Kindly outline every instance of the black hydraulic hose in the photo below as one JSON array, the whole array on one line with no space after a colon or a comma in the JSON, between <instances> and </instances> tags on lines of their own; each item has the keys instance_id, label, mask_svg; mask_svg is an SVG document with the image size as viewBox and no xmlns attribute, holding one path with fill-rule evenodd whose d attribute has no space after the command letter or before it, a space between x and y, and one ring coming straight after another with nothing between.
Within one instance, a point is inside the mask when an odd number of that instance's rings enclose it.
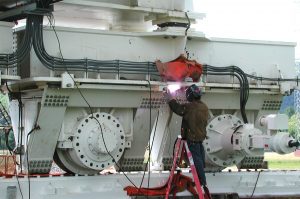
<instances>
[{"instance_id":1,"label":"black hydraulic hose","mask_svg":"<svg viewBox=\"0 0 300 199\"><path fill-rule=\"evenodd\" d=\"M117 60L104 60L82 59L66 59L62 60L62 58L49 55L45 49L43 38L43 18L42 12L37 13L32 13L28 15L24 37L18 50L12 54L0 54L0 67L6 66L4 68L15 67L15 63L20 63L30 51L32 45L38 58L44 66L50 70L57 71L67 71L65 70L79 71L108 73L129 74L146 74L159 76L159 73L154 62L137 62ZM203 65L203 69L204 73L214 75L231 75L236 77L240 83L240 108L243 119L246 124L248 122L245 111L245 107L247 103L249 95L249 85L248 78L260 80L273 81L296 81L296 79L267 78L263 77L258 77L247 74L237 66L219 67L208 65Z\"/></svg>"},{"instance_id":2,"label":"black hydraulic hose","mask_svg":"<svg viewBox=\"0 0 300 199\"><path fill-rule=\"evenodd\" d=\"M244 122L247 123L249 123L248 122L245 109L249 94L249 85L247 77L243 71L238 67L234 66L222 67L216 67L208 65L203 65L203 68L204 74L215 75L230 75L234 76L239 79L240 85L240 108L242 117Z\"/></svg>"},{"instance_id":3,"label":"black hydraulic hose","mask_svg":"<svg viewBox=\"0 0 300 199\"><path fill-rule=\"evenodd\" d=\"M9 65L14 64L23 59L27 54L29 52L32 44L37 56L41 62L44 66L51 70L57 70L64 71L62 70L85 71L94 71L103 73L134 74L147 74L160 76L154 62L136 62L116 60L108 60L104 61L88 59L63 59L49 55L45 49L43 39L43 15L33 15L29 14L27 20L26 29L23 42L19 50L12 56L6 55L1 55L0 63L8 62ZM240 91L240 103L241 111L244 122L247 122L245 111L245 107L248 99L249 91L249 86L248 82L247 77L243 71L239 68L235 66L225 67L216 67L208 65L204 65L204 71L210 72L210 74L216 75L220 74L225 75L233 75L239 80L241 88ZM144 66L148 66L147 70ZM8 57L7 60L3 58Z\"/></svg>"},{"instance_id":4,"label":"black hydraulic hose","mask_svg":"<svg viewBox=\"0 0 300 199\"><path fill-rule=\"evenodd\" d=\"M112 73L130 73L134 74L145 73L152 75L159 75L158 71L154 62L136 62L116 60L111 60L103 61L88 59L65 59L62 62L61 58L50 56L46 51L44 47L43 40L42 20L42 16L36 16L34 20L34 31L35 29L34 36L33 45L35 50L38 57L41 61L48 69L53 70L63 70L67 69L69 70L94 71L98 71ZM148 66L148 69L145 69L145 66Z\"/></svg>"},{"instance_id":5,"label":"black hydraulic hose","mask_svg":"<svg viewBox=\"0 0 300 199\"><path fill-rule=\"evenodd\" d=\"M25 34L18 49L14 53L10 54L0 54L0 67L3 68L11 68L16 66L14 65L24 60L26 56L29 52L31 47L32 41L32 37L31 33L32 31L32 27L31 20L29 19L27 19Z\"/></svg>"},{"instance_id":6,"label":"black hydraulic hose","mask_svg":"<svg viewBox=\"0 0 300 199\"><path fill-rule=\"evenodd\" d=\"M240 89L240 109L241 113L244 123L248 123L248 122L245 110L245 100L244 102L242 91L243 93L243 89ZM230 73L231 72L224 72L220 73L212 72L207 72L208 75L215 75L219 76L228 75L233 75L239 80L240 84L242 83L242 79L238 75Z\"/></svg>"},{"instance_id":7,"label":"black hydraulic hose","mask_svg":"<svg viewBox=\"0 0 300 199\"><path fill-rule=\"evenodd\" d=\"M61 70L69 69L75 71L99 71L108 73L121 72L127 73L127 66L129 71L133 71L138 69L135 67L141 67L140 72L149 72L150 75L159 75L156 66L154 62L136 62L116 60L110 60L104 61L88 59L65 59L65 63L62 62L61 58L52 56L47 53L44 47L43 40L43 15L48 10L42 10L28 14L26 26L25 33L20 45L16 52L9 54L0 54L0 68L8 68L15 67L17 63L19 63L24 60L26 56L30 51L33 41L35 45L34 48L38 56L41 61L48 69L53 70ZM243 101L247 101L248 97L248 93L247 89L248 85L247 77L252 79L270 81L297 81L297 78L293 79L273 78L259 77L245 73L238 67L232 65L231 70L233 70L241 76L244 82L245 92L243 92ZM216 67L205 65L211 69L209 70L220 71L224 70L227 71L229 67ZM146 65L149 67L148 70L144 70Z\"/></svg>"},{"instance_id":8,"label":"black hydraulic hose","mask_svg":"<svg viewBox=\"0 0 300 199\"><path fill-rule=\"evenodd\" d=\"M220 68L207 65L204 65L204 71L210 70L216 72L227 72L229 71L233 73L234 72L238 73L242 79L242 82L241 87L243 99L244 103L247 102L249 93L249 86L247 78L244 72L239 68L235 66L224 67L220 67Z\"/></svg>"}]
</instances>

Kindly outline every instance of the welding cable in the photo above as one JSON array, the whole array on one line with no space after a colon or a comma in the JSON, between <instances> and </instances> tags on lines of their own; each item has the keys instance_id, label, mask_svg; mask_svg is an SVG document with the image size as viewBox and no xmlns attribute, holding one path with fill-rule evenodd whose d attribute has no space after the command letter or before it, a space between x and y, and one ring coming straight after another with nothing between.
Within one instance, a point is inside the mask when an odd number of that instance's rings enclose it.
<instances>
[{"instance_id":1,"label":"welding cable","mask_svg":"<svg viewBox=\"0 0 300 199\"><path fill-rule=\"evenodd\" d=\"M151 83L148 79L147 81L149 86L149 100L150 104L149 105L149 136L149 144L150 144L151 140L151 127L152 120L151 122L152 116L152 94ZM148 176L147 187L149 190L150 182L151 173L150 168L150 161L151 153L154 141L155 136L153 136L152 145L150 145L149 146L149 154L146 166L145 168L149 167L148 168ZM158 121L156 121L155 130L156 132L156 128ZM149 198L149 195L147 191L147 199ZM149 76L149 72L148 70L148 74ZM149 66L148 69L149 71ZM159 115L159 112L158 113Z\"/></svg>"},{"instance_id":2,"label":"welding cable","mask_svg":"<svg viewBox=\"0 0 300 199\"><path fill-rule=\"evenodd\" d=\"M20 157L22 156L22 152L23 136L23 106L22 97L20 92L19 90L18 100L17 98L18 102L19 113L18 132L18 144ZM23 166L22 162L22 158L20 158L20 167L22 173Z\"/></svg>"},{"instance_id":3,"label":"welding cable","mask_svg":"<svg viewBox=\"0 0 300 199\"><path fill-rule=\"evenodd\" d=\"M187 33L190 28L191 24L191 22L187 12L185 12L186 20L187 18L188 22L185 32L185 36L187 37Z\"/></svg>"},{"instance_id":4,"label":"welding cable","mask_svg":"<svg viewBox=\"0 0 300 199\"><path fill-rule=\"evenodd\" d=\"M77 85L74 79L68 71L67 71L69 75L72 79L74 83L75 84L77 89L88 106L91 112L91 119L93 119L98 123L100 130L102 139L105 149L107 153L112 159L112 160L121 171L130 183L136 188L138 187L133 183L133 182L126 174L119 164L115 160L115 159L109 151L107 147L106 142L104 138L104 136L102 126L98 119L97 118L93 116L93 112L91 107L84 95L82 93L80 89ZM59 45L59 51L61 56L62 61L64 61L64 58L61 49L60 41L54 26L52 26L52 22L50 21L49 21L55 34L57 39L57 41ZM49 18L47 19L49 20Z\"/></svg>"},{"instance_id":5,"label":"welding cable","mask_svg":"<svg viewBox=\"0 0 300 199\"><path fill-rule=\"evenodd\" d=\"M6 119L4 120L8 121L12 121L9 119L11 119L8 113L2 103L0 102L1 105L4 110L8 115L6 115L10 118L7 119L5 116ZM9 93L10 96L12 92L11 90L10 90L8 86L7 81L5 81L5 84L7 89ZM6 143L7 147L11 153L12 151L13 153L13 149L10 147L9 147L8 143L8 139L7 137L7 142ZM11 125L11 122L8 122L8 125ZM18 138L18 144L19 142L19 136Z\"/></svg>"},{"instance_id":6,"label":"welding cable","mask_svg":"<svg viewBox=\"0 0 300 199\"><path fill-rule=\"evenodd\" d=\"M27 176L28 182L28 198L30 199L31 197L31 186L30 175L30 171L29 156L28 158L29 154L29 136L36 130L40 129L40 128L36 123L33 128L33 129L30 130L27 135L26 140L26 158L28 174Z\"/></svg>"},{"instance_id":7,"label":"welding cable","mask_svg":"<svg viewBox=\"0 0 300 199\"><path fill-rule=\"evenodd\" d=\"M18 175L17 168L16 170L17 166L18 165L19 165L16 161L11 151L10 152L11 157L12 156L14 163L14 169L15 175L14 176L16 177L17 181L20 194L22 199L24 199L23 191L22 191Z\"/></svg>"},{"instance_id":8,"label":"welding cable","mask_svg":"<svg viewBox=\"0 0 300 199\"><path fill-rule=\"evenodd\" d=\"M250 198L253 198L255 191L257 187L257 185L260 175L262 171L260 170L258 173L256 181L251 195Z\"/></svg>"},{"instance_id":9,"label":"welding cable","mask_svg":"<svg viewBox=\"0 0 300 199\"><path fill-rule=\"evenodd\" d=\"M67 71L69 75L72 79L74 83L75 84L77 89L81 95L82 98L84 99L88 106L90 110L92 117L91 115L91 119L95 119L99 126L103 143L107 153L112 159L112 160L121 171L130 183L136 188L138 187L133 183L133 182L125 173L120 165L116 162L114 157L112 155L108 150L105 139L104 138L102 127L102 126L97 118L94 117L92 109L90 105L85 97L82 93L80 89L77 85L74 79L68 71ZM60 41L58 37L57 33L54 26L51 25L52 24L51 21L49 21L55 34L59 45L59 51L61 55L62 59L63 60L64 60L61 49Z\"/></svg>"},{"instance_id":10,"label":"welding cable","mask_svg":"<svg viewBox=\"0 0 300 199\"><path fill-rule=\"evenodd\" d=\"M178 138L177 136L173 145L173 152L171 153L173 153L172 157L174 158L172 158L174 161L175 154L175 150L176 144L178 140Z\"/></svg>"},{"instance_id":11,"label":"welding cable","mask_svg":"<svg viewBox=\"0 0 300 199\"><path fill-rule=\"evenodd\" d=\"M149 91L149 98L150 96L149 103L150 103L149 112L150 116L149 121L149 151L148 158L146 164L144 168L143 175L139 186L138 193L142 186L145 176L145 174L148 167L148 176L147 187L149 190L150 182L151 173L150 170L150 163L151 155L155 138L156 136L156 132L158 121L158 117L160 112L159 109L156 117L157 118L155 123L153 137L151 142L151 127L152 120L151 122L152 114L152 96L151 83L148 79ZM149 196L147 191L147 193L147 199ZM135 198L137 198L136 196Z\"/></svg>"},{"instance_id":12,"label":"welding cable","mask_svg":"<svg viewBox=\"0 0 300 199\"><path fill-rule=\"evenodd\" d=\"M184 50L187 56L187 59L189 59L189 53L187 49L187 44L188 38L187 33L190 28L191 24L191 22L187 12L185 12L186 20L187 18L188 22L185 32L185 39Z\"/></svg>"}]
</instances>

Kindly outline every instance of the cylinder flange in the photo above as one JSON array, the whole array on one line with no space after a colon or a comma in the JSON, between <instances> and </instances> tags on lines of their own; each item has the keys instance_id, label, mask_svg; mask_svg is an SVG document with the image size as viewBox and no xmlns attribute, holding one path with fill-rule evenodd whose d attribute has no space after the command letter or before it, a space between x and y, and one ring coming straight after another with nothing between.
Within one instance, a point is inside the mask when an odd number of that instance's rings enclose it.
<instances>
[{"instance_id":1,"label":"cylinder flange","mask_svg":"<svg viewBox=\"0 0 300 199\"><path fill-rule=\"evenodd\" d=\"M92 113L94 114L85 117L77 123L74 129L75 132L72 143L74 148L66 150L61 149L57 149L57 154L61 162L65 168L69 171L80 174L91 174L96 173L106 168L115 164L121 157L124 151L125 145L125 137L124 130L121 124L115 117L110 114L106 113Z\"/></svg>"}]
</instances>

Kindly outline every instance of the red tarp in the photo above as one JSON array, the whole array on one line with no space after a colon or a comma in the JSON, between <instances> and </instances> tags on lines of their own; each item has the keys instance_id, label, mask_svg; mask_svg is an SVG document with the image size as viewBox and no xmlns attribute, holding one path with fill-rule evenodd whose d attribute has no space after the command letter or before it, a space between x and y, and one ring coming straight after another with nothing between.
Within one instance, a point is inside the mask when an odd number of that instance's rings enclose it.
<instances>
[{"instance_id":1,"label":"red tarp","mask_svg":"<svg viewBox=\"0 0 300 199\"><path fill-rule=\"evenodd\" d=\"M192 179L179 173L180 174L174 174L173 181L170 193L173 194L174 199L176 197L176 193L181 192L187 189L189 191L195 196L197 196L197 192L194 187L194 183ZM160 187L152 188L137 188L132 186L128 186L123 189L126 191L127 191L127 195L132 196L146 196L144 195L153 196L163 196L166 194L167 186L167 181L166 184Z\"/></svg>"},{"instance_id":2,"label":"red tarp","mask_svg":"<svg viewBox=\"0 0 300 199\"><path fill-rule=\"evenodd\" d=\"M163 63L159 60L155 62L158 70L164 81L180 81L178 82L184 81L184 79L188 77L192 78L193 82L198 82L202 74L203 69L201 64L194 60L188 60L184 55L180 55L179 57L174 60L169 62Z\"/></svg>"}]
</instances>

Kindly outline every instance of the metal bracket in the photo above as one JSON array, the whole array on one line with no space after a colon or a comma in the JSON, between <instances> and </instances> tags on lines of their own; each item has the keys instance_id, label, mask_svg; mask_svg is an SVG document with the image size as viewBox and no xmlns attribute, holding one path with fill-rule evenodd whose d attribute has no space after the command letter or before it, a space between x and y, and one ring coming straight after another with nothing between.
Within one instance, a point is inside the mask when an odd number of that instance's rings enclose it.
<instances>
[{"instance_id":1,"label":"metal bracket","mask_svg":"<svg viewBox=\"0 0 300 199\"><path fill-rule=\"evenodd\" d=\"M73 74L69 74L66 72L61 75L62 79L61 87L64 88L74 88L74 84L75 84L73 79L74 77L74 75Z\"/></svg>"}]
</instances>

